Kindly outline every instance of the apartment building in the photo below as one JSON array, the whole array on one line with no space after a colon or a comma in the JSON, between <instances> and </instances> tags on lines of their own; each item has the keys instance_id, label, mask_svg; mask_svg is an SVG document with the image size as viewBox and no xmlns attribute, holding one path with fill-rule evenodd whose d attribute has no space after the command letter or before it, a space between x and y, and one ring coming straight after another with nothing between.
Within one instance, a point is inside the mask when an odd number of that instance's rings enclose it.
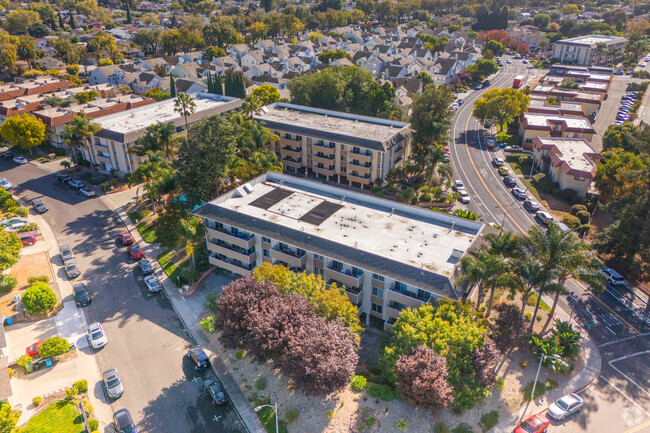
<instances>
[{"instance_id":1,"label":"apartment building","mask_svg":"<svg viewBox=\"0 0 650 433\"><path fill-rule=\"evenodd\" d=\"M553 114L537 113L525 112L520 117L520 123L519 134L524 145L531 143L535 137L580 138L590 141L596 132L587 118L583 117L576 117Z\"/></svg>"},{"instance_id":2,"label":"apartment building","mask_svg":"<svg viewBox=\"0 0 650 433\"><path fill-rule=\"evenodd\" d=\"M22 96L32 95L36 94L49 93L69 88L75 86L69 81L58 78L46 76L48 77L38 77L34 79L25 81L21 83L16 82L3 85L0 85L0 101L11 99Z\"/></svg>"},{"instance_id":3,"label":"apartment building","mask_svg":"<svg viewBox=\"0 0 650 433\"><path fill-rule=\"evenodd\" d=\"M176 127L176 134L185 134L185 119L174 108L174 99L169 99L164 101L102 117L97 123L102 129L91 138L89 145L81 149L85 158L98 164L100 172L110 172L115 169L118 174L132 173L143 159L129 152L130 148L135 145L138 139L145 135L148 127L155 124L172 122ZM195 112L186 119L189 126L208 116L225 113L240 108L242 104L241 99L219 95L201 93L193 97Z\"/></svg>"},{"instance_id":4,"label":"apartment building","mask_svg":"<svg viewBox=\"0 0 650 433\"><path fill-rule=\"evenodd\" d=\"M403 308L416 307L440 298L460 299L464 293L455 284L462 257L471 249L476 248L486 226L481 223L394 202L315 181L273 172L269 172L196 209L193 213L204 219L209 261L214 266L240 276L250 275L253 269L263 263L285 265L295 272L305 271L321 275L327 283L335 283L345 291L366 324L373 318L389 328Z\"/></svg>"},{"instance_id":5,"label":"apartment building","mask_svg":"<svg viewBox=\"0 0 650 433\"><path fill-rule=\"evenodd\" d=\"M582 65L602 65L615 62L622 56L624 47L627 42L626 38L616 36L596 35L591 34L557 41L553 45L553 50L552 57L558 60L560 63Z\"/></svg>"},{"instance_id":6,"label":"apartment building","mask_svg":"<svg viewBox=\"0 0 650 433\"><path fill-rule=\"evenodd\" d=\"M567 116L577 116L584 117L585 115L583 104L577 102L550 100L538 97L532 96L529 103L528 112L532 113L553 114Z\"/></svg>"},{"instance_id":7,"label":"apartment building","mask_svg":"<svg viewBox=\"0 0 650 433\"><path fill-rule=\"evenodd\" d=\"M553 138L535 137L533 141L534 163L541 170L547 172L552 180L559 183L561 189L572 189L577 191L577 197L585 197L595 176L598 161L603 159L603 156L592 148L587 140L570 138Z\"/></svg>"},{"instance_id":8,"label":"apartment building","mask_svg":"<svg viewBox=\"0 0 650 433\"><path fill-rule=\"evenodd\" d=\"M531 97L536 97L553 98L559 101L568 101L582 104L584 110L585 116L592 116L595 112L599 110L605 98L605 94L588 92L572 89L565 89L550 85L544 84L535 87L531 93Z\"/></svg>"},{"instance_id":9,"label":"apartment building","mask_svg":"<svg viewBox=\"0 0 650 433\"><path fill-rule=\"evenodd\" d=\"M285 168L285 172L292 174L305 174L321 179L361 188L368 188L375 179L385 177L392 168L401 166L411 151L411 129L408 123L314 108L284 103L277 103L264 107L263 112L254 116L281 139L268 145L274 151Z\"/></svg>"}]
</instances>

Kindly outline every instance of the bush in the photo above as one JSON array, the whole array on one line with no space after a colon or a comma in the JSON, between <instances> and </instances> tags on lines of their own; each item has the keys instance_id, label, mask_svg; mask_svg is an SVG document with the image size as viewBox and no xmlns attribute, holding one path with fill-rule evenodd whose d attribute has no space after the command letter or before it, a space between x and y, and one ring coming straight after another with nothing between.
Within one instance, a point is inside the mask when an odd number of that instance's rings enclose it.
<instances>
[{"instance_id":1,"label":"bush","mask_svg":"<svg viewBox=\"0 0 650 433\"><path fill-rule=\"evenodd\" d=\"M39 227L36 223L31 222L19 228L18 232L21 233L33 231L37 231L39 228Z\"/></svg>"},{"instance_id":2,"label":"bush","mask_svg":"<svg viewBox=\"0 0 650 433\"><path fill-rule=\"evenodd\" d=\"M32 362L32 357L28 355L22 355L16 362L16 364L23 368L25 368L26 365Z\"/></svg>"},{"instance_id":3,"label":"bush","mask_svg":"<svg viewBox=\"0 0 650 433\"><path fill-rule=\"evenodd\" d=\"M65 400L70 401L74 400L76 397L76 393L74 389L72 388L66 388L65 392L66 396L65 395Z\"/></svg>"},{"instance_id":4,"label":"bush","mask_svg":"<svg viewBox=\"0 0 650 433\"><path fill-rule=\"evenodd\" d=\"M239 360L243 359L246 353L246 351L240 349L235 352L235 357L238 361Z\"/></svg>"},{"instance_id":5,"label":"bush","mask_svg":"<svg viewBox=\"0 0 650 433\"><path fill-rule=\"evenodd\" d=\"M576 217L572 215L564 215L562 221L565 224L569 227L574 230L581 224L580 220Z\"/></svg>"},{"instance_id":6,"label":"bush","mask_svg":"<svg viewBox=\"0 0 650 433\"><path fill-rule=\"evenodd\" d=\"M37 282L41 282L48 283L49 281L49 277L45 275L40 275L42 276L34 276L28 277L28 279L27 281L29 285L32 285Z\"/></svg>"},{"instance_id":7,"label":"bush","mask_svg":"<svg viewBox=\"0 0 650 433\"><path fill-rule=\"evenodd\" d=\"M562 191L559 187L554 187L552 190L552 195L557 198L560 198Z\"/></svg>"},{"instance_id":8,"label":"bush","mask_svg":"<svg viewBox=\"0 0 650 433\"><path fill-rule=\"evenodd\" d=\"M372 397L375 398L379 398L381 394L381 386L375 384L371 384L367 389L368 394Z\"/></svg>"},{"instance_id":9,"label":"bush","mask_svg":"<svg viewBox=\"0 0 650 433\"><path fill-rule=\"evenodd\" d=\"M397 421L396 425L396 429L399 431L403 432L408 430L409 426L407 422L404 418L399 418Z\"/></svg>"},{"instance_id":10,"label":"bush","mask_svg":"<svg viewBox=\"0 0 650 433\"><path fill-rule=\"evenodd\" d=\"M448 373L446 359L429 348L420 345L409 355L404 354L400 356L396 364L397 382L398 389L401 395L408 404L425 409L438 410L443 409L453 402L452 390L448 382Z\"/></svg>"},{"instance_id":11,"label":"bush","mask_svg":"<svg viewBox=\"0 0 650 433\"><path fill-rule=\"evenodd\" d=\"M356 375L352 376L351 381L350 381L352 389L358 392L360 392L366 389L367 385L367 379L364 377L359 375Z\"/></svg>"},{"instance_id":12,"label":"bush","mask_svg":"<svg viewBox=\"0 0 650 433\"><path fill-rule=\"evenodd\" d=\"M586 211L588 210L587 207L581 204L576 204L572 206L570 210L570 214L574 216L580 211Z\"/></svg>"},{"instance_id":13,"label":"bush","mask_svg":"<svg viewBox=\"0 0 650 433\"><path fill-rule=\"evenodd\" d=\"M69 350L70 346L68 341L61 337L56 336L46 339L43 343L39 348L39 354L41 358L48 358L56 356L65 353ZM87 390L87 384L86 387Z\"/></svg>"},{"instance_id":14,"label":"bush","mask_svg":"<svg viewBox=\"0 0 650 433\"><path fill-rule=\"evenodd\" d=\"M572 201L573 198L577 195L577 191L569 188L562 190L561 194L561 198L566 201Z\"/></svg>"},{"instance_id":15,"label":"bush","mask_svg":"<svg viewBox=\"0 0 650 433\"><path fill-rule=\"evenodd\" d=\"M328 420L334 419L333 418L335 414L335 411L331 409L332 410L328 410L326 414Z\"/></svg>"},{"instance_id":16,"label":"bush","mask_svg":"<svg viewBox=\"0 0 650 433\"><path fill-rule=\"evenodd\" d=\"M256 389L261 391L266 389L267 385L267 381L266 378L262 377L259 377L255 383L255 385Z\"/></svg>"},{"instance_id":17,"label":"bush","mask_svg":"<svg viewBox=\"0 0 650 433\"><path fill-rule=\"evenodd\" d=\"M395 399L396 398L396 394L394 389L390 386L386 385L381 385L380 388L380 394L379 396L382 400L387 401L391 401Z\"/></svg>"},{"instance_id":18,"label":"bush","mask_svg":"<svg viewBox=\"0 0 650 433\"><path fill-rule=\"evenodd\" d=\"M23 217L27 217L29 214L29 210L25 207L19 207L15 212L17 215Z\"/></svg>"},{"instance_id":19,"label":"bush","mask_svg":"<svg viewBox=\"0 0 650 433\"><path fill-rule=\"evenodd\" d=\"M464 422L462 422L456 426L451 432L454 433L474 433L473 430L470 425Z\"/></svg>"},{"instance_id":20,"label":"bush","mask_svg":"<svg viewBox=\"0 0 650 433\"><path fill-rule=\"evenodd\" d=\"M536 189L545 193L551 193L553 189L554 185L550 177L547 173L539 173L534 175L532 183L536 188Z\"/></svg>"},{"instance_id":21,"label":"bush","mask_svg":"<svg viewBox=\"0 0 650 433\"><path fill-rule=\"evenodd\" d=\"M497 377L495 381L495 389L499 391L500 391L504 390L505 386L505 381L503 377Z\"/></svg>"},{"instance_id":22,"label":"bush","mask_svg":"<svg viewBox=\"0 0 650 433\"><path fill-rule=\"evenodd\" d=\"M85 380L81 380L74 382L73 387L76 391L77 394L81 394L87 392L88 390L88 385L87 380L83 379Z\"/></svg>"},{"instance_id":23,"label":"bush","mask_svg":"<svg viewBox=\"0 0 650 433\"><path fill-rule=\"evenodd\" d=\"M8 370L8 374L10 378L13 378L15 374L14 370L11 368L6 369Z\"/></svg>"},{"instance_id":24,"label":"bush","mask_svg":"<svg viewBox=\"0 0 650 433\"><path fill-rule=\"evenodd\" d=\"M32 399L32 403L34 407L38 407L41 403L43 399L41 396L37 396Z\"/></svg>"},{"instance_id":25,"label":"bush","mask_svg":"<svg viewBox=\"0 0 650 433\"><path fill-rule=\"evenodd\" d=\"M479 425L483 432L484 433L486 432L498 424L499 418L499 413L496 409L481 416L480 420Z\"/></svg>"},{"instance_id":26,"label":"bush","mask_svg":"<svg viewBox=\"0 0 650 433\"><path fill-rule=\"evenodd\" d=\"M95 419L92 419L88 421L88 424L91 431L94 431L98 429L99 425L99 421Z\"/></svg>"},{"instance_id":27,"label":"bush","mask_svg":"<svg viewBox=\"0 0 650 433\"><path fill-rule=\"evenodd\" d=\"M577 212L576 216L579 220L581 224L588 224L590 220L591 216L589 212L585 210L580 210L582 211Z\"/></svg>"},{"instance_id":28,"label":"bush","mask_svg":"<svg viewBox=\"0 0 650 433\"><path fill-rule=\"evenodd\" d=\"M299 412L298 410L294 408L295 409L290 409L286 411L285 416L287 423L292 423L296 421L297 420L299 416Z\"/></svg>"},{"instance_id":29,"label":"bush","mask_svg":"<svg viewBox=\"0 0 650 433\"><path fill-rule=\"evenodd\" d=\"M420 196L420 201L426 203L427 203L432 201L432 197L430 193L425 193Z\"/></svg>"},{"instance_id":30,"label":"bush","mask_svg":"<svg viewBox=\"0 0 650 433\"><path fill-rule=\"evenodd\" d=\"M216 329L215 326L216 320L214 316L209 316L202 319L199 323L201 328L207 333L214 333Z\"/></svg>"},{"instance_id":31,"label":"bush","mask_svg":"<svg viewBox=\"0 0 650 433\"><path fill-rule=\"evenodd\" d=\"M450 428L444 422L440 422L438 423L437 423L434 429L434 433L451 433Z\"/></svg>"},{"instance_id":32,"label":"bush","mask_svg":"<svg viewBox=\"0 0 650 433\"><path fill-rule=\"evenodd\" d=\"M9 292L15 288L18 282L17 277L13 275L9 274L4 274L6 275L0 275L0 291L3 292Z\"/></svg>"},{"instance_id":33,"label":"bush","mask_svg":"<svg viewBox=\"0 0 650 433\"><path fill-rule=\"evenodd\" d=\"M52 311L57 303L57 297L47 283L39 281L30 286L25 292L22 297L22 303L25 310L30 314L35 314Z\"/></svg>"}]
</instances>

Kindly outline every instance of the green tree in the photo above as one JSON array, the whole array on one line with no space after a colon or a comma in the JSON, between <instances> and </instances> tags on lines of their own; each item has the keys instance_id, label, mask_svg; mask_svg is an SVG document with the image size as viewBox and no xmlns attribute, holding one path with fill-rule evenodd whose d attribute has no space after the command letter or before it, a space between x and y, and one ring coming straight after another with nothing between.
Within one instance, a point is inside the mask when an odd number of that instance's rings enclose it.
<instances>
[{"instance_id":1,"label":"green tree","mask_svg":"<svg viewBox=\"0 0 650 433\"><path fill-rule=\"evenodd\" d=\"M39 14L35 12L26 10L19 9L11 12L6 16L6 20L4 26L7 31L12 34L26 34L31 26L38 23L42 23Z\"/></svg>"},{"instance_id":2,"label":"green tree","mask_svg":"<svg viewBox=\"0 0 650 433\"><path fill-rule=\"evenodd\" d=\"M153 212L156 213L156 203L161 187L167 174L171 174L172 170L171 163L167 160L162 152L146 151L147 160L140 163L130 179L136 182L143 182L145 191L146 191L151 203Z\"/></svg>"},{"instance_id":3,"label":"green tree","mask_svg":"<svg viewBox=\"0 0 650 433\"><path fill-rule=\"evenodd\" d=\"M173 76L170 76L170 94L172 98L176 97L176 88L175 81Z\"/></svg>"},{"instance_id":4,"label":"green tree","mask_svg":"<svg viewBox=\"0 0 650 433\"><path fill-rule=\"evenodd\" d=\"M227 55L223 48L222 48L218 46L210 46L206 49L205 53L205 57L208 61L212 61L213 59L218 58L224 57Z\"/></svg>"},{"instance_id":5,"label":"green tree","mask_svg":"<svg viewBox=\"0 0 650 433\"><path fill-rule=\"evenodd\" d=\"M505 88L507 89L493 89L484 93L482 98L476 101L473 110L473 115L483 122L490 122L498 125L499 130L503 130L503 125L526 110L531 99L524 92L517 89Z\"/></svg>"},{"instance_id":6,"label":"green tree","mask_svg":"<svg viewBox=\"0 0 650 433\"><path fill-rule=\"evenodd\" d=\"M79 148L87 145L91 137L99 131L101 127L93 122L90 118L85 117L84 113L75 116L73 120L64 127L62 138L65 144L72 148L73 156L75 161L75 165L78 165L77 157L76 153ZM91 166L94 175L94 161L91 160Z\"/></svg>"},{"instance_id":7,"label":"green tree","mask_svg":"<svg viewBox=\"0 0 650 433\"><path fill-rule=\"evenodd\" d=\"M0 405L0 433L13 433L15 429L20 416L20 411L13 410L10 404L3 401Z\"/></svg>"},{"instance_id":8,"label":"green tree","mask_svg":"<svg viewBox=\"0 0 650 433\"><path fill-rule=\"evenodd\" d=\"M490 292L487 309L486 316L490 316L494 295L496 290L507 286L510 281L509 267L506 261L501 257L488 250L484 249L475 254L465 256L461 262L463 272L459 277L460 284L478 284L478 298L476 307L479 307L486 289Z\"/></svg>"},{"instance_id":9,"label":"green tree","mask_svg":"<svg viewBox=\"0 0 650 433\"><path fill-rule=\"evenodd\" d=\"M533 18L533 24L537 27L541 29L545 29L549 25L550 21L550 16L546 14L542 13L537 13Z\"/></svg>"},{"instance_id":10,"label":"green tree","mask_svg":"<svg viewBox=\"0 0 650 433\"><path fill-rule=\"evenodd\" d=\"M179 93L174 102L174 111L178 112L184 119L187 133L189 134L188 117L195 113L196 105L193 100L188 94L182 92Z\"/></svg>"},{"instance_id":11,"label":"green tree","mask_svg":"<svg viewBox=\"0 0 650 433\"><path fill-rule=\"evenodd\" d=\"M264 106L280 101L281 97L280 93L277 88L269 84L265 84L256 88L251 91L251 95L259 100L261 105Z\"/></svg>"},{"instance_id":12,"label":"green tree","mask_svg":"<svg viewBox=\"0 0 650 433\"><path fill-rule=\"evenodd\" d=\"M25 150L29 150L33 155L33 147L41 144L45 138L46 129L44 123L37 117L28 113L24 113L8 117L0 126L0 136L8 142Z\"/></svg>"},{"instance_id":13,"label":"green tree","mask_svg":"<svg viewBox=\"0 0 650 433\"><path fill-rule=\"evenodd\" d=\"M17 54L20 59L27 61L30 71L32 68L32 60L38 57L39 51L37 49L33 38L25 36L20 37L20 42L17 48Z\"/></svg>"},{"instance_id":14,"label":"green tree","mask_svg":"<svg viewBox=\"0 0 650 433\"><path fill-rule=\"evenodd\" d=\"M52 311L57 303L57 298L55 294L47 283L41 281L37 281L28 288L23 295L21 301L25 310L30 314L35 314Z\"/></svg>"},{"instance_id":15,"label":"green tree","mask_svg":"<svg viewBox=\"0 0 650 433\"><path fill-rule=\"evenodd\" d=\"M157 101L161 101L164 100L169 99L172 97L170 93L163 90L159 88L152 88L154 89L149 89L145 94L145 96L149 97Z\"/></svg>"},{"instance_id":16,"label":"green tree","mask_svg":"<svg viewBox=\"0 0 650 433\"><path fill-rule=\"evenodd\" d=\"M244 43L244 38L237 30L234 25L232 17L221 15L211 17L211 22L202 28L202 33L206 44L221 47L232 44Z\"/></svg>"},{"instance_id":17,"label":"green tree","mask_svg":"<svg viewBox=\"0 0 650 433\"><path fill-rule=\"evenodd\" d=\"M487 50L491 51L493 55L497 56L501 56L505 53L506 49L506 47L501 43L495 40L487 40L483 48L483 50L484 54Z\"/></svg>"},{"instance_id":18,"label":"green tree","mask_svg":"<svg viewBox=\"0 0 650 433\"><path fill-rule=\"evenodd\" d=\"M478 59L475 63L469 66L466 71L471 74L473 81L478 82L482 81L486 77L499 71L498 64L494 60L488 59Z\"/></svg>"},{"instance_id":19,"label":"green tree","mask_svg":"<svg viewBox=\"0 0 650 433\"><path fill-rule=\"evenodd\" d=\"M20 254L22 247L21 241L16 234L4 230L0 230L0 273L10 268L17 263L20 257Z\"/></svg>"},{"instance_id":20,"label":"green tree","mask_svg":"<svg viewBox=\"0 0 650 433\"><path fill-rule=\"evenodd\" d=\"M63 338L58 336L54 336L49 338L45 340L39 348L39 354L41 358L48 358L63 354L67 352L70 348L70 344L67 340Z\"/></svg>"},{"instance_id":21,"label":"green tree","mask_svg":"<svg viewBox=\"0 0 650 433\"><path fill-rule=\"evenodd\" d=\"M149 152L163 152L164 155L168 160L172 158L174 154L174 148L178 141L175 136L175 125L171 122L159 123L148 126L145 135L138 139L137 145L130 149L131 152L140 156L145 156Z\"/></svg>"},{"instance_id":22,"label":"green tree","mask_svg":"<svg viewBox=\"0 0 650 433\"><path fill-rule=\"evenodd\" d=\"M347 58L350 59L350 55L344 50L323 50L318 56L319 61L326 64L330 63L331 61L343 58Z\"/></svg>"},{"instance_id":23,"label":"green tree","mask_svg":"<svg viewBox=\"0 0 650 433\"><path fill-rule=\"evenodd\" d=\"M425 88L422 94L414 98L412 109L411 124L416 131L415 136L417 142L429 144L435 143L442 144L448 132L451 125L451 121L455 112L450 106L456 98L448 86L434 86L432 85Z\"/></svg>"},{"instance_id":24,"label":"green tree","mask_svg":"<svg viewBox=\"0 0 650 433\"><path fill-rule=\"evenodd\" d=\"M580 11L579 7L575 4L567 4L562 7L561 11L563 15L577 15Z\"/></svg>"}]
</instances>

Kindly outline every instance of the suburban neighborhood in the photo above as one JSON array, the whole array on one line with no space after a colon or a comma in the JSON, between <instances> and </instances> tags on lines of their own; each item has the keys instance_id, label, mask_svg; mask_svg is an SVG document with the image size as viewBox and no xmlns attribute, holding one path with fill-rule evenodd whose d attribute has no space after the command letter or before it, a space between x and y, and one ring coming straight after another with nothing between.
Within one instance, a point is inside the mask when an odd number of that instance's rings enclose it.
<instances>
[{"instance_id":1,"label":"suburban neighborhood","mask_svg":"<svg viewBox=\"0 0 650 433\"><path fill-rule=\"evenodd\" d=\"M650 433L650 4L639 2L437 2L425 0L285 1L246 2L110 0L18 2L0 1L0 431L7 433L341 433L429 432L434 433Z\"/></svg>"}]
</instances>

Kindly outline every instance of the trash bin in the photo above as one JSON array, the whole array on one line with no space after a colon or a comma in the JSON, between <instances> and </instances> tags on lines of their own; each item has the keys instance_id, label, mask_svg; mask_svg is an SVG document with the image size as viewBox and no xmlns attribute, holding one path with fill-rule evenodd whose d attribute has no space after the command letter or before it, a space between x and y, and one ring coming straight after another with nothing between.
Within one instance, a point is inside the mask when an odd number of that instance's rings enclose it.
<instances>
[{"instance_id":1,"label":"trash bin","mask_svg":"<svg viewBox=\"0 0 650 433\"><path fill-rule=\"evenodd\" d=\"M13 321L12 317L7 317L5 321L6 325L12 325Z\"/></svg>"},{"instance_id":2,"label":"trash bin","mask_svg":"<svg viewBox=\"0 0 650 433\"><path fill-rule=\"evenodd\" d=\"M45 362L46 367L52 367L52 360L51 358L47 358L46 357Z\"/></svg>"},{"instance_id":3,"label":"trash bin","mask_svg":"<svg viewBox=\"0 0 650 433\"><path fill-rule=\"evenodd\" d=\"M19 301L20 303L21 296L19 295L17 295L13 297L13 300L16 305Z\"/></svg>"}]
</instances>

